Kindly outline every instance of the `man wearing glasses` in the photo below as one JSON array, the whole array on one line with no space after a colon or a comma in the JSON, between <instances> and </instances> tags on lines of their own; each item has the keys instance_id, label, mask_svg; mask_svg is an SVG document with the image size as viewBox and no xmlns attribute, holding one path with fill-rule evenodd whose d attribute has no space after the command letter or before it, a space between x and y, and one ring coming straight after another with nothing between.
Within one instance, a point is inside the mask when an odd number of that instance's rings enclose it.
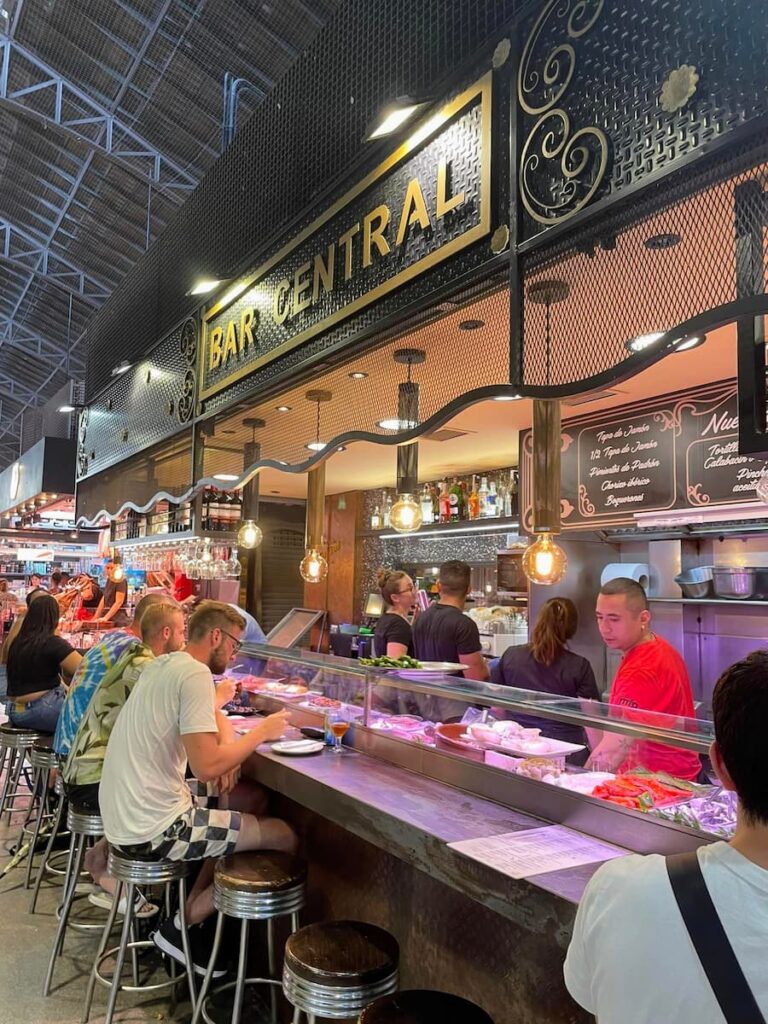
<instances>
[{"instance_id":1,"label":"man wearing glasses","mask_svg":"<svg viewBox=\"0 0 768 1024\"><path fill-rule=\"evenodd\" d=\"M221 796L233 788L240 765L263 742L281 737L288 723L286 710L267 717L242 737L237 737L219 709L232 696L235 684L223 683L215 690L212 674L222 674L241 646L246 622L233 608L220 602L204 601L189 619L186 650L161 656L147 665L115 723L105 755L99 797L106 838L113 845L130 855L176 860L206 860L186 902L188 924L197 926L214 912L212 882L214 860L237 851L264 849L293 852L297 843L291 827L279 819L259 817L220 804ZM165 953L184 963L179 914L154 933L155 944ZM197 927L189 927L190 943L196 972L204 973L207 963L210 936ZM187 765L195 778L186 780Z\"/></svg>"}]
</instances>

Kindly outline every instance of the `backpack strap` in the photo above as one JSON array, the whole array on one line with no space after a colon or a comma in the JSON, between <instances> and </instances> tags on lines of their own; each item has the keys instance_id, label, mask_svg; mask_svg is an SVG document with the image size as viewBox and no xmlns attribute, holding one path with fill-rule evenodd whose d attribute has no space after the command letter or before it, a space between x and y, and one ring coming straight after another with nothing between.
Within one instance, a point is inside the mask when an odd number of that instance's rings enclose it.
<instances>
[{"instance_id":1,"label":"backpack strap","mask_svg":"<svg viewBox=\"0 0 768 1024\"><path fill-rule=\"evenodd\" d=\"M666 867L677 904L693 945L727 1024L767 1024L763 1016L734 952L708 890L696 851L666 857Z\"/></svg>"}]
</instances>

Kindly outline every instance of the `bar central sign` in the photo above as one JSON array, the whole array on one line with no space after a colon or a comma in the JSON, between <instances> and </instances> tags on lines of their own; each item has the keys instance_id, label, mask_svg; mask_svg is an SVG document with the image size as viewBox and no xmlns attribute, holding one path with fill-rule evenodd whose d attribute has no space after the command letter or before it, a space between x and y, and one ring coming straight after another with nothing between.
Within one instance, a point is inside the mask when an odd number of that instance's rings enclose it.
<instances>
[{"instance_id":1,"label":"bar central sign","mask_svg":"<svg viewBox=\"0 0 768 1024\"><path fill-rule=\"evenodd\" d=\"M386 160L254 272L228 290L204 313L200 397L204 400L355 313L490 233L491 78L489 74L424 123Z\"/></svg>"}]
</instances>

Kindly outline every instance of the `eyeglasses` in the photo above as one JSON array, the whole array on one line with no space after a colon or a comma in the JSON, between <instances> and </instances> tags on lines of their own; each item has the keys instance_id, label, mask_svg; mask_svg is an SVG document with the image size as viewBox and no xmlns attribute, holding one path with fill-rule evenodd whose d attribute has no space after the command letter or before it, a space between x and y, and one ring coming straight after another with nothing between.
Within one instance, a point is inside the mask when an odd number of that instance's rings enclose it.
<instances>
[{"instance_id":1,"label":"eyeglasses","mask_svg":"<svg viewBox=\"0 0 768 1024\"><path fill-rule=\"evenodd\" d=\"M227 631L223 629L220 629L220 632L229 638L232 642L234 646L234 652L235 654L239 651L243 644L243 642L235 637Z\"/></svg>"},{"instance_id":2,"label":"eyeglasses","mask_svg":"<svg viewBox=\"0 0 768 1024\"><path fill-rule=\"evenodd\" d=\"M415 591L415 586L412 584L408 586L405 589L397 591L398 594L404 594Z\"/></svg>"}]
</instances>

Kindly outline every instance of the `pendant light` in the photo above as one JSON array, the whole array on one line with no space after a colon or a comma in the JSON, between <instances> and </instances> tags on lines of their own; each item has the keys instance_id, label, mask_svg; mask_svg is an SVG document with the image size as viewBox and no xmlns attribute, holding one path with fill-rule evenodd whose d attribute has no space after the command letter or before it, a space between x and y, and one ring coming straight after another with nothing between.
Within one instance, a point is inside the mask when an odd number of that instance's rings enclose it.
<instances>
[{"instance_id":1,"label":"pendant light","mask_svg":"<svg viewBox=\"0 0 768 1024\"><path fill-rule=\"evenodd\" d=\"M402 533L414 532L421 527L423 520L421 508L417 500L418 476L418 442L398 446L397 453L397 478L396 487L397 499L390 512L389 526L396 531ZM393 358L396 363L407 366L407 380L398 385L398 429L412 429L419 421L419 385L411 380L412 366L423 364L427 358L425 352L419 349L408 348L395 351Z\"/></svg>"},{"instance_id":2,"label":"pendant light","mask_svg":"<svg viewBox=\"0 0 768 1024\"><path fill-rule=\"evenodd\" d=\"M560 532L561 415L559 399L538 399L533 404L532 475L533 532L537 538L524 552L522 566L524 573L531 582L543 585L555 585L564 577L567 567L567 559L564 551L552 538ZM570 289L566 282L554 278L533 283L528 290L529 302L545 305L545 361L546 384L550 385L551 371L551 306L567 299Z\"/></svg>"},{"instance_id":3,"label":"pendant light","mask_svg":"<svg viewBox=\"0 0 768 1024\"><path fill-rule=\"evenodd\" d=\"M325 463L308 471L306 519L305 554L298 568L303 580L311 584L320 583L328 575L328 562L321 552L323 540L325 493ZM319 402L328 401L332 397L330 392L322 392L327 398L309 398L314 392L307 392L307 399Z\"/></svg>"},{"instance_id":4,"label":"pendant light","mask_svg":"<svg viewBox=\"0 0 768 1024\"><path fill-rule=\"evenodd\" d=\"M242 505L243 511L248 518L244 519L238 531L237 538L238 547L247 550L253 550L261 544L263 539L263 534L255 519L258 512L258 475L243 487L242 498ZM267 426L264 419L253 417L243 419L243 425L252 429L252 440L244 446L244 471L260 459L261 447L256 438L256 430Z\"/></svg>"},{"instance_id":5,"label":"pendant light","mask_svg":"<svg viewBox=\"0 0 768 1024\"><path fill-rule=\"evenodd\" d=\"M125 576L125 570L121 561L117 556L112 557L113 567L112 580L115 582L120 582L124 580Z\"/></svg>"},{"instance_id":6,"label":"pendant light","mask_svg":"<svg viewBox=\"0 0 768 1024\"><path fill-rule=\"evenodd\" d=\"M315 440L305 444L305 448L313 452L323 451L328 445L320 440L321 410L321 404L330 402L333 394L329 391L320 389L313 389L307 392L305 396L307 400L316 404L316 433Z\"/></svg>"}]
</instances>

